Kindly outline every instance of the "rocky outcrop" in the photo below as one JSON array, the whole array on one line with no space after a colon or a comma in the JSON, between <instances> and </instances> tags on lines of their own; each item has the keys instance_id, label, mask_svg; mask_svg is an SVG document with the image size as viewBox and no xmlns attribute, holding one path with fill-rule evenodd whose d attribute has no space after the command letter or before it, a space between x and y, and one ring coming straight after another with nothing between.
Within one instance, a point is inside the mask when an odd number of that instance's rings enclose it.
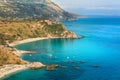
<instances>
[{"instance_id":1,"label":"rocky outcrop","mask_svg":"<svg viewBox=\"0 0 120 80\"><path fill-rule=\"evenodd\" d=\"M28 63L27 67L33 69L40 69L46 66L39 62L34 62L29 64Z\"/></svg>"},{"instance_id":2,"label":"rocky outcrop","mask_svg":"<svg viewBox=\"0 0 120 80\"><path fill-rule=\"evenodd\" d=\"M81 36L77 36L74 32L69 31L65 31L61 34L63 37L64 38L81 38Z\"/></svg>"},{"instance_id":3,"label":"rocky outcrop","mask_svg":"<svg viewBox=\"0 0 120 80\"><path fill-rule=\"evenodd\" d=\"M59 65L55 64L50 64L52 65L46 66L46 70L49 71L53 70L57 67L59 67Z\"/></svg>"}]
</instances>

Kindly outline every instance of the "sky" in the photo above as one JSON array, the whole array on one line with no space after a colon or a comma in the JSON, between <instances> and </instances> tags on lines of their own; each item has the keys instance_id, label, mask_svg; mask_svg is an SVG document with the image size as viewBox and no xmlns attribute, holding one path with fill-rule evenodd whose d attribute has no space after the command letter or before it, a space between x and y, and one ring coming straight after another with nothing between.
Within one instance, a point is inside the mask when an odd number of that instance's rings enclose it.
<instances>
[{"instance_id":1,"label":"sky","mask_svg":"<svg viewBox=\"0 0 120 80\"><path fill-rule=\"evenodd\" d=\"M86 14L91 15L98 15L96 14L101 15L120 15L120 0L53 0L54 2L64 9L70 11L78 13Z\"/></svg>"}]
</instances>

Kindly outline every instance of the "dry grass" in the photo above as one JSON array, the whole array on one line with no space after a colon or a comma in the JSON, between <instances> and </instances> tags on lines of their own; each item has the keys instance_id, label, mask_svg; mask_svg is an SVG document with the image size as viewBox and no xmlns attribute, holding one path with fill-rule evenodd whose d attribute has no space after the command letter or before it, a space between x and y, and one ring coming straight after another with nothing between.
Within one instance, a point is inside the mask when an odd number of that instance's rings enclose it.
<instances>
[{"instance_id":1,"label":"dry grass","mask_svg":"<svg viewBox=\"0 0 120 80\"><path fill-rule=\"evenodd\" d=\"M14 41L21 40L29 38L45 37L49 37L47 36L50 35L53 37L61 37L61 35L59 34L61 34L66 30L64 26L61 24L57 22L49 20L37 20L39 21L34 20L32 21L0 21L0 37L1 41L0 39L0 44L6 43L6 41L10 43Z\"/></svg>"},{"instance_id":2,"label":"dry grass","mask_svg":"<svg viewBox=\"0 0 120 80\"><path fill-rule=\"evenodd\" d=\"M0 21L0 45L6 45L8 43L12 43L12 42L21 40L29 38L45 37L51 36L54 37L61 37L61 35L65 30L66 32L66 28L61 24L59 22L53 21L47 19L43 19L41 20L25 20L21 21L23 20L19 21ZM19 58L21 57L19 57L13 53L9 51L9 50L2 46L0 46L0 65L9 64L22 64L27 63Z\"/></svg>"},{"instance_id":3,"label":"dry grass","mask_svg":"<svg viewBox=\"0 0 120 80\"><path fill-rule=\"evenodd\" d=\"M21 61L20 57L15 54L11 52L6 48L2 46L0 46L0 66L7 64L25 64L27 62L22 60Z\"/></svg>"}]
</instances>

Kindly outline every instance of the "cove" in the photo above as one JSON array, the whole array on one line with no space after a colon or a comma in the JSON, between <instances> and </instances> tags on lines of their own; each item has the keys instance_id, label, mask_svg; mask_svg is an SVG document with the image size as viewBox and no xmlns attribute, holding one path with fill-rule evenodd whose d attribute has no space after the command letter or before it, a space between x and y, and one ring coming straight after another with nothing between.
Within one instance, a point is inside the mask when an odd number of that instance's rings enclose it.
<instances>
[{"instance_id":1,"label":"cove","mask_svg":"<svg viewBox=\"0 0 120 80\"><path fill-rule=\"evenodd\" d=\"M70 21L66 21L62 22L68 29L73 31L77 33L79 35L83 35L86 37L82 39L49 39L32 42L18 45L19 46L15 46L17 49L35 51L38 53L36 54L31 54L33 55L25 54L21 57L25 60L31 61L31 62L35 61L39 61L47 65L52 64L58 64L64 66L66 66L66 68L58 68L53 71L46 71L45 69L37 70L25 70L12 75L2 80L120 80L120 60L119 62L120 56L120 18L115 18L111 17L113 18L83 18L78 20ZM92 67L96 65L100 66L98 68ZM85 61L85 63L81 63L81 59ZM76 69L75 66L80 67L80 69Z\"/></svg>"}]
</instances>

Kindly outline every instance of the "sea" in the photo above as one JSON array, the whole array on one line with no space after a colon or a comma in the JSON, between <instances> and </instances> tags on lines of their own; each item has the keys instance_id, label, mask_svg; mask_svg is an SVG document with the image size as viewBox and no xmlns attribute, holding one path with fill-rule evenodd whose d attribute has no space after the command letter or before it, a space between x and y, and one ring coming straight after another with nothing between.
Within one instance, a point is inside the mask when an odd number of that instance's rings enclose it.
<instances>
[{"instance_id":1,"label":"sea","mask_svg":"<svg viewBox=\"0 0 120 80\"><path fill-rule=\"evenodd\" d=\"M22 57L22 59L32 62L36 61L37 62L41 62L46 65L57 64L59 64L61 67L56 68L52 71L47 71L45 68L37 70L33 70L29 69L17 72L9 75L4 78L3 80L120 80L120 17L116 17L112 16L113 17L91 17L81 18L77 20L65 21L60 22L62 23L66 26L68 30L75 32L78 35L84 36L84 38L80 39L49 39L26 43L15 46L17 49L24 50L36 51L38 53L36 54L31 54L33 55L25 54Z\"/></svg>"}]
</instances>

